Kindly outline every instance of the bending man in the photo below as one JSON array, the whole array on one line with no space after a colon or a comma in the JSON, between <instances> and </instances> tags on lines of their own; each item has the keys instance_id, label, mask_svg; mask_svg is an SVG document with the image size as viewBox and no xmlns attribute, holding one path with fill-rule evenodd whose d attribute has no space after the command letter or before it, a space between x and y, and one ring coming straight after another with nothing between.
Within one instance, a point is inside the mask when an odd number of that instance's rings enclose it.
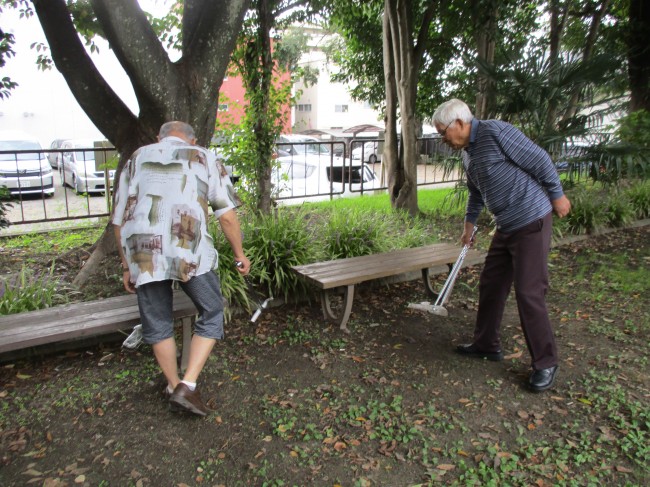
<instances>
[{"instance_id":1,"label":"bending man","mask_svg":"<svg viewBox=\"0 0 650 487\"><path fill-rule=\"evenodd\" d=\"M244 275L249 272L250 263L243 251L240 225L235 210L237 200L229 177L210 151L197 145L192 127L182 122L174 121L163 124L159 132L158 142L138 149L127 163L121 173L112 220L122 262L124 286L128 292L136 293L141 316L144 342L151 344L158 363L167 381L166 393L172 410L181 410L204 416L209 412L196 389L197 380L217 340L223 338L223 303L218 276L212 271L217 267L218 255L207 230L208 208L212 208L240 266L237 270ZM191 343L188 366L182 381L179 377L173 331L172 300L172 284L176 280L198 308L199 313Z\"/></svg>"}]
</instances>

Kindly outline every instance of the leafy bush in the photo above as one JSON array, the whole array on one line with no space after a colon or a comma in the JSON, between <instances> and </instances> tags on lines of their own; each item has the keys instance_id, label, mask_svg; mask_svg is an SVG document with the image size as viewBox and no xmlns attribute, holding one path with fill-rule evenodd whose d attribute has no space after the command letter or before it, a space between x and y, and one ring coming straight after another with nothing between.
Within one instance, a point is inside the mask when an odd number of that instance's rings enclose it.
<instances>
[{"instance_id":1,"label":"leafy bush","mask_svg":"<svg viewBox=\"0 0 650 487\"><path fill-rule=\"evenodd\" d=\"M23 265L20 273L12 278L0 281L0 315L6 315L47 308L68 302L72 290L63 285L60 280L53 277L54 263L48 273L40 276L33 273Z\"/></svg>"},{"instance_id":2,"label":"leafy bush","mask_svg":"<svg viewBox=\"0 0 650 487\"><path fill-rule=\"evenodd\" d=\"M307 213L303 210L289 211L279 209L270 215L260 215L244 220L243 229L247 255L251 261L252 267L250 280L261 285L263 295L282 296L286 299L291 295L303 295L306 290L306 284L292 271L291 267L315 261L317 254L316 248L311 242Z\"/></svg>"},{"instance_id":3,"label":"leafy bush","mask_svg":"<svg viewBox=\"0 0 650 487\"><path fill-rule=\"evenodd\" d=\"M624 191L624 194L629 201L635 212L637 218L642 219L650 217L650 182L645 181L636 184Z\"/></svg>"},{"instance_id":4,"label":"leafy bush","mask_svg":"<svg viewBox=\"0 0 650 487\"><path fill-rule=\"evenodd\" d=\"M333 259L353 257L378 253L387 249L387 244L384 238L387 232L386 219L371 213L363 212L353 209L332 213L323 231L322 241L325 254L324 258L328 260Z\"/></svg>"},{"instance_id":5,"label":"leafy bush","mask_svg":"<svg viewBox=\"0 0 650 487\"><path fill-rule=\"evenodd\" d=\"M570 212L566 217L566 227L569 232L573 234L580 234L593 233L603 228L607 221L606 208L601 199L595 198L593 194L587 191L580 191L573 196L572 201L572 208Z\"/></svg>"},{"instance_id":6,"label":"leafy bush","mask_svg":"<svg viewBox=\"0 0 650 487\"><path fill-rule=\"evenodd\" d=\"M9 190L4 186L0 186L0 229L6 228L11 224L6 215L8 211L13 205L10 203L5 203L5 201L10 200L11 196Z\"/></svg>"},{"instance_id":7,"label":"leafy bush","mask_svg":"<svg viewBox=\"0 0 650 487\"><path fill-rule=\"evenodd\" d=\"M623 194L617 191L609 195L605 204L606 219L609 226L614 227L620 227L628 224L635 219L635 210L628 198Z\"/></svg>"}]
</instances>

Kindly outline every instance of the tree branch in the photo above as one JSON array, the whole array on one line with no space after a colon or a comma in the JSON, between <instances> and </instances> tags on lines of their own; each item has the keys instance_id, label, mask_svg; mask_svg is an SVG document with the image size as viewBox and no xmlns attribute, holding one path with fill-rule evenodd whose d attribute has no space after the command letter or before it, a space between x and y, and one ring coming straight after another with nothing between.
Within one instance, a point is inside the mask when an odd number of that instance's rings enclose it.
<instances>
[{"instance_id":1,"label":"tree branch","mask_svg":"<svg viewBox=\"0 0 650 487\"><path fill-rule=\"evenodd\" d=\"M64 0L33 0L34 7L48 42L54 63L65 79L73 94L82 108L95 125L116 147L137 129L137 119L129 109L103 78L87 53L77 33Z\"/></svg>"},{"instance_id":2,"label":"tree branch","mask_svg":"<svg viewBox=\"0 0 650 487\"><path fill-rule=\"evenodd\" d=\"M94 11L117 58L131 80L141 111L160 106L174 94L168 92L169 88L178 86L179 76L177 70L171 61L152 28L144 13L135 0L91 0ZM163 79L168 89L164 91L160 89Z\"/></svg>"}]
</instances>

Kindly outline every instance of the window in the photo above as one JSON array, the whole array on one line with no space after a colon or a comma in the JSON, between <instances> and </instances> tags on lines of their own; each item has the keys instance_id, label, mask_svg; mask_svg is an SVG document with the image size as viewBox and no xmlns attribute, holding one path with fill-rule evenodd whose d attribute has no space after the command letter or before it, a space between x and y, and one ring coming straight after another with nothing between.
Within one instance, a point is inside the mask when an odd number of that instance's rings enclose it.
<instances>
[{"instance_id":1,"label":"window","mask_svg":"<svg viewBox=\"0 0 650 487\"><path fill-rule=\"evenodd\" d=\"M229 105L227 104L219 104L218 109L218 111L225 112L229 111L228 110Z\"/></svg>"},{"instance_id":2,"label":"window","mask_svg":"<svg viewBox=\"0 0 650 487\"><path fill-rule=\"evenodd\" d=\"M311 104L298 104L297 106L297 110L300 112L311 112L312 108Z\"/></svg>"},{"instance_id":3,"label":"window","mask_svg":"<svg viewBox=\"0 0 650 487\"><path fill-rule=\"evenodd\" d=\"M340 113L344 113L348 112L348 106L347 104L345 105L335 105L335 112Z\"/></svg>"}]
</instances>

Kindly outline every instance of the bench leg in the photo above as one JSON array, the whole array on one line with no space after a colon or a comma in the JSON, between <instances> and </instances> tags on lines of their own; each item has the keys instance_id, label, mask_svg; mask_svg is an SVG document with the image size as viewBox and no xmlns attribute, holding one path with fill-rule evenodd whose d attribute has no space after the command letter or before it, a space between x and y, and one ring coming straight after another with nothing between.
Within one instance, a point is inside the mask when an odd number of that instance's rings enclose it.
<instances>
[{"instance_id":1,"label":"bench leg","mask_svg":"<svg viewBox=\"0 0 650 487\"><path fill-rule=\"evenodd\" d=\"M187 368L189 361L189 357L191 345L192 335L192 326L196 317L186 317L181 319L182 325L182 345L181 366L180 364L181 373L184 373Z\"/></svg>"},{"instance_id":2,"label":"bench leg","mask_svg":"<svg viewBox=\"0 0 650 487\"><path fill-rule=\"evenodd\" d=\"M433 288L431 284L429 268L423 268L422 271L422 276L424 283L425 289L428 295L434 299L438 299L438 294ZM448 263L449 272L451 272L453 265Z\"/></svg>"},{"instance_id":3,"label":"bench leg","mask_svg":"<svg viewBox=\"0 0 650 487\"><path fill-rule=\"evenodd\" d=\"M349 285L344 287L343 296L343 308L341 313L337 314L332 311L329 290L325 290L321 292L321 302L325 320L331 320L340 325L340 329L346 333L350 333L347 327L347 323L350 317L352 305L354 297L354 285Z\"/></svg>"},{"instance_id":4,"label":"bench leg","mask_svg":"<svg viewBox=\"0 0 650 487\"><path fill-rule=\"evenodd\" d=\"M427 294L434 299L437 299L438 295L431 284L429 268L425 268L420 272L422 272L422 276L425 288Z\"/></svg>"}]
</instances>

